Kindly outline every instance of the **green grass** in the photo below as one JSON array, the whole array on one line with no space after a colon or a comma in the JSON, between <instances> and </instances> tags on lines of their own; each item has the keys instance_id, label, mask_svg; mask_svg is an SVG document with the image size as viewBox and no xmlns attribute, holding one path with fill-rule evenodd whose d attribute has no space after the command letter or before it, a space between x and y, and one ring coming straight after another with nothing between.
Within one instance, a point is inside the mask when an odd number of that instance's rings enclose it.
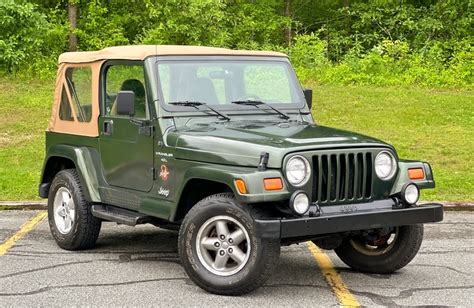
<instances>
[{"instance_id":1,"label":"green grass","mask_svg":"<svg viewBox=\"0 0 474 308\"><path fill-rule=\"evenodd\" d=\"M474 201L474 119L474 96L472 92L464 90L432 90L413 88L354 86L322 86L310 83L306 85L314 89L314 100L313 113L316 121L320 124L354 131L379 138L395 145L401 158L429 161L433 167L437 186L436 190L424 190L422 196L425 200ZM28 200L37 199L37 188L44 155L44 131L48 123L54 88L54 81L25 81L4 79L0 79L0 200Z\"/></svg>"},{"instance_id":2,"label":"green grass","mask_svg":"<svg viewBox=\"0 0 474 308\"><path fill-rule=\"evenodd\" d=\"M0 79L0 200L29 200L38 199L37 192L39 179L44 156L44 132L48 124L54 92L54 81L24 81Z\"/></svg>"}]
</instances>

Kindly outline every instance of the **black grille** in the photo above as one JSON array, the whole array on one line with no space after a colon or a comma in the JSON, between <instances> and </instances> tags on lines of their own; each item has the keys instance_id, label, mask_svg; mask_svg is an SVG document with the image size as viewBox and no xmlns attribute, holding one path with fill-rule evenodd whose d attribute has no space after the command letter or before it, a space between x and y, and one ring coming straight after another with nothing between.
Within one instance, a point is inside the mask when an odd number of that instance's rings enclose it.
<instances>
[{"instance_id":1,"label":"black grille","mask_svg":"<svg viewBox=\"0 0 474 308\"><path fill-rule=\"evenodd\" d=\"M370 199L372 195L372 158L372 153L368 152L356 152L352 153L328 154L317 155L313 156L313 182L312 201L321 204L344 202L357 202Z\"/></svg>"}]
</instances>

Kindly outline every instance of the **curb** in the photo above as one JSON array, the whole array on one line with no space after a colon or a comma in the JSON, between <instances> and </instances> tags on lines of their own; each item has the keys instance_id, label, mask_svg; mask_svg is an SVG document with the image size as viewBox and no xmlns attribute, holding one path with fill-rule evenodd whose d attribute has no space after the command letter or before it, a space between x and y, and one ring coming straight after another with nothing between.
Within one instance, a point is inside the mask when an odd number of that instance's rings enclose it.
<instances>
[{"instance_id":1,"label":"curb","mask_svg":"<svg viewBox=\"0 0 474 308\"><path fill-rule=\"evenodd\" d=\"M46 201L0 201L0 210L42 210L46 209L47 203ZM429 203L439 203L443 204L445 211L474 211L474 202L463 202L441 201L421 201L420 204Z\"/></svg>"},{"instance_id":2,"label":"curb","mask_svg":"<svg viewBox=\"0 0 474 308\"><path fill-rule=\"evenodd\" d=\"M0 201L0 210L45 210L47 207L47 202L43 201Z\"/></svg>"},{"instance_id":3,"label":"curb","mask_svg":"<svg viewBox=\"0 0 474 308\"><path fill-rule=\"evenodd\" d=\"M472 202L447 202L439 201L434 203L439 203L443 204L445 210L448 211L474 211L474 203Z\"/></svg>"}]
</instances>

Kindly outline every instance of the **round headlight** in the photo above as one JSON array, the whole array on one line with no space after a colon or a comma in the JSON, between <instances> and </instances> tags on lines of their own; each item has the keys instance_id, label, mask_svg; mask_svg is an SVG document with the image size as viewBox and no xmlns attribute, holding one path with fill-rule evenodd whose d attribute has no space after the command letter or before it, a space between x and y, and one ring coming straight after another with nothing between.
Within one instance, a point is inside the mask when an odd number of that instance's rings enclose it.
<instances>
[{"instance_id":1,"label":"round headlight","mask_svg":"<svg viewBox=\"0 0 474 308\"><path fill-rule=\"evenodd\" d=\"M402 188L401 197L402 195L402 200L406 202L407 204L411 205L415 204L418 200L420 195L418 187L414 184L408 184L403 190Z\"/></svg>"},{"instance_id":2,"label":"round headlight","mask_svg":"<svg viewBox=\"0 0 474 308\"><path fill-rule=\"evenodd\" d=\"M395 158L390 153L386 151L382 151L376 156L375 161L375 171L378 177L383 180L388 180L392 178L395 173L396 169L396 165Z\"/></svg>"},{"instance_id":3,"label":"round headlight","mask_svg":"<svg viewBox=\"0 0 474 308\"><path fill-rule=\"evenodd\" d=\"M303 157L298 155L293 157L289 159L285 167L286 177L290 184L294 186L301 186L305 184L309 180L311 173L310 164L307 159Z\"/></svg>"},{"instance_id":4,"label":"round headlight","mask_svg":"<svg viewBox=\"0 0 474 308\"><path fill-rule=\"evenodd\" d=\"M295 193L294 193L290 201L290 206L293 211L297 214L302 215L306 213L309 209L310 204L308 196L303 192L299 191Z\"/></svg>"}]
</instances>

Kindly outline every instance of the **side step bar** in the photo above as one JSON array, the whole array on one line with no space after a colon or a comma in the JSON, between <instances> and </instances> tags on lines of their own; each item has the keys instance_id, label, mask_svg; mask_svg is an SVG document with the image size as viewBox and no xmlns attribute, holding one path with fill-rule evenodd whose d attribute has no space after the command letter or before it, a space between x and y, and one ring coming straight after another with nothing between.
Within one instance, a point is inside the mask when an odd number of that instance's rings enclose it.
<instances>
[{"instance_id":1,"label":"side step bar","mask_svg":"<svg viewBox=\"0 0 474 308\"><path fill-rule=\"evenodd\" d=\"M112 206L99 204L94 204L91 208L91 212L93 216L109 221L115 222L126 225L130 226L134 226L140 224L150 223L154 221L153 217L136 212Z\"/></svg>"}]
</instances>

